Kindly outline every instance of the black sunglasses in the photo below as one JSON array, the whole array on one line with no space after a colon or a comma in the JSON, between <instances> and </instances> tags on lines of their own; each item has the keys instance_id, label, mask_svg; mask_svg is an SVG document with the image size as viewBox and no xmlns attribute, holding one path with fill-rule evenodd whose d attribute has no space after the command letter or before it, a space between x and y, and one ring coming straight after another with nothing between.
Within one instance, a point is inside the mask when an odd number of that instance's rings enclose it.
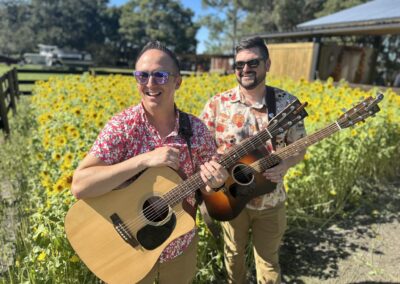
<instances>
[{"instance_id":1,"label":"black sunglasses","mask_svg":"<svg viewBox=\"0 0 400 284\"><path fill-rule=\"evenodd\" d=\"M238 61L234 63L233 67L237 70L241 70L245 67L246 63L250 68L257 68L259 65L262 59L260 59L256 58L248 61Z\"/></svg>"},{"instance_id":2,"label":"black sunglasses","mask_svg":"<svg viewBox=\"0 0 400 284\"><path fill-rule=\"evenodd\" d=\"M174 76L176 75L166 71L155 71L151 72L141 71L134 71L133 74L135 76L136 80L139 84L144 85L148 83L150 76L153 77L154 82L158 85L162 85L167 83L169 78L169 76Z\"/></svg>"}]
</instances>

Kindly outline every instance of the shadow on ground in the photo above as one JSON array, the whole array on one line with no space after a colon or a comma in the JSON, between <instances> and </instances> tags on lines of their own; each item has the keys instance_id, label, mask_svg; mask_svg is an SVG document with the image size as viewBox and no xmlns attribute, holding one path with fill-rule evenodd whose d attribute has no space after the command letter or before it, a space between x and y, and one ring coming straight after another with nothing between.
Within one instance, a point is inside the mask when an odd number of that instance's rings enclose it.
<instances>
[{"instance_id":1,"label":"shadow on ground","mask_svg":"<svg viewBox=\"0 0 400 284\"><path fill-rule=\"evenodd\" d=\"M322 282L327 279L340 279L338 273L338 265L340 261L349 258L355 251L367 251L372 248L367 247L368 243L359 239L371 238L375 238L378 233L370 228L374 224L390 223L399 218L400 206L400 177L393 182L389 182L383 185L374 187L371 192L372 198L365 202L349 217L345 219L332 222L329 228L324 228L317 230L299 231L287 233L280 254L280 260L283 278L283 283L305 283L304 278L313 278L318 279ZM375 255L383 254L381 250L372 250ZM353 283L385 283L383 282L350 282ZM351 283L349 282L336 282L339 283Z\"/></svg>"}]
</instances>

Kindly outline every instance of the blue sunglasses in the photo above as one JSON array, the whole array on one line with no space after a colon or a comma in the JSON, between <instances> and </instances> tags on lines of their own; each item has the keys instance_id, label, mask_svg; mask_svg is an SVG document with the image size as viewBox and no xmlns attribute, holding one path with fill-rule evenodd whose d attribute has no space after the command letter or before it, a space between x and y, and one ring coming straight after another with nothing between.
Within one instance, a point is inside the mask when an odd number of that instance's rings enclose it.
<instances>
[{"instance_id":1,"label":"blue sunglasses","mask_svg":"<svg viewBox=\"0 0 400 284\"><path fill-rule=\"evenodd\" d=\"M144 85L148 83L150 77L153 77L154 82L158 85L162 85L167 83L170 76L176 76L170 72L164 71L155 71L151 72L141 71L134 71L133 74L134 75L136 80L139 84Z\"/></svg>"}]
</instances>

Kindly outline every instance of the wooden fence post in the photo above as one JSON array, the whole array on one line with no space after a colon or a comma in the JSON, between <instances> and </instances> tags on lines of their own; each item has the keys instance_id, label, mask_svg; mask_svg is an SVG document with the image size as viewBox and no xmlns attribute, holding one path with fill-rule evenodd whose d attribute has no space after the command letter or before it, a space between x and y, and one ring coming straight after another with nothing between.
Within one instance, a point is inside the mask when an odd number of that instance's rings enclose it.
<instances>
[{"instance_id":1,"label":"wooden fence post","mask_svg":"<svg viewBox=\"0 0 400 284\"><path fill-rule=\"evenodd\" d=\"M14 117L15 116L17 112L16 106L16 102L15 100L16 96L15 85L14 80L13 71L9 71L8 74L8 84L10 99L10 106L13 112Z\"/></svg>"},{"instance_id":2,"label":"wooden fence post","mask_svg":"<svg viewBox=\"0 0 400 284\"><path fill-rule=\"evenodd\" d=\"M18 76L17 69L15 68L13 68L12 71L13 80L14 84L14 88L15 94L17 98L18 100L20 95L18 80Z\"/></svg>"},{"instance_id":3,"label":"wooden fence post","mask_svg":"<svg viewBox=\"0 0 400 284\"><path fill-rule=\"evenodd\" d=\"M7 139L10 133L10 130L8 122L7 112L8 112L7 108L6 99L6 95L3 89L3 82L5 77L0 77L0 118L1 127L5 136L6 140Z\"/></svg>"}]
</instances>

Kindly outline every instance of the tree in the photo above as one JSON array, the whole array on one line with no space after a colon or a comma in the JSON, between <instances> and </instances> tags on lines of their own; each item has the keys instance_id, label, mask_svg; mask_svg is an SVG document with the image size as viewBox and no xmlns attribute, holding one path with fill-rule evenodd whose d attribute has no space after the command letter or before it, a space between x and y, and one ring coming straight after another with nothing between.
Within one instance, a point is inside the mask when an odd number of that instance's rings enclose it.
<instances>
[{"instance_id":1,"label":"tree","mask_svg":"<svg viewBox=\"0 0 400 284\"><path fill-rule=\"evenodd\" d=\"M225 16L221 18L216 15L208 15L202 18L201 22L209 28L210 34L210 40L206 42L207 52L215 53L213 52L226 53L228 43L234 47L239 39L253 34L291 30L298 24L309 19L313 19L314 13L322 8L323 0L233 0L202 0L203 6L215 8L219 13Z\"/></svg>"},{"instance_id":2,"label":"tree","mask_svg":"<svg viewBox=\"0 0 400 284\"><path fill-rule=\"evenodd\" d=\"M32 37L33 32L29 24L31 15L30 8L26 0L4 0L0 2L0 54L13 55L22 55L22 53L32 50L35 45L34 37Z\"/></svg>"},{"instance_id":3,"label":"tree","mask_svg":"<svg viewBox=\"0 0 400 284\"><path fill-rule=\"evenodd\" d=\"M60 0L31 0L31 27L34 32L37 43L52 44L67 48L85 49L89 46L95 44L102 44L104 40L102 25L103 16L107 7L108 0L97 0L93 1L79 0L70 0L66 1Z\"/></svg>"},{"instance_id":4,"label":"tree","mask_svg":"<svg viewBox=\"0 0 400 284\"><path fill-rule=\"evenodd\" d=\"M195 38L198 28L192 21L194 14L192 10L183 8L179 2L174 0L131 0L122 7L122 13L120 19L120 27L119 32L121 33L124 43L124 49L128 60L134 59L141 48L150 40L158 40L162 42L178 54L189 53L195 54L197 42Z\"/></svg>"},{"instance_id":5,"label":"tree","mask_svg":"<svg viewBox=\"0 0 400 284\"><path fill-rule=\"evenodd\" d=\"M324 1L322 0L283 0L279 1L269 0L257 0L253 1L248 1L245 8L248 10L248 14L243 24L243 29L246 34L266 33L280 31L289 31L295 28L300 23L315 18L314 14L321 9Z\"/></svg>"},{"instance_id":6,"label":"tree","mask_svg":"<svg viewBox=\"0 0 400 284\"><path fill-rule=\"evenodd\" d=\"M355 6L366 2L370 0L345 0L347 1L339 0L327 0L323 5L323 6L322 10L314 14L317 18L320 17L324 16Z\"/></svg>"},{"instance_id":7,"label":"tree","mask_svg":"<svg viewBox=\"0 0 400 284\"><path fill-rule=\"evenodd\" d=\"M203 7L211 7L217 10L218 13L205 16L200 19L200 23L208 27L209 31L209 40L205 42L207 53L233 54L237 42L241 35L240 27L240 23L245 14L244 1L238 0L202 0ZM220 16L222 13L223 17Z\"/></svg>"},{"instance_id":8,"label":"tree","mask_svg":"<svg viewBox=\"0 0 400 284\"><path fill-rule=\"evenodd\" d=\"M119 26L115 27L119 17L118 13L114 13L107 8L107 4L108 0L97 0L93 1L77 0L70 0L66 1L60 0L1 0L0 5L0 52L8 54L22 54L26 52L33 52L38 43L56 45L63 48L86 50L92 53L97 61L101 61L105 49L109 48L108 44L110 40L115 41L114 35L118 33Z\"/></svg>"}]
</instances>

